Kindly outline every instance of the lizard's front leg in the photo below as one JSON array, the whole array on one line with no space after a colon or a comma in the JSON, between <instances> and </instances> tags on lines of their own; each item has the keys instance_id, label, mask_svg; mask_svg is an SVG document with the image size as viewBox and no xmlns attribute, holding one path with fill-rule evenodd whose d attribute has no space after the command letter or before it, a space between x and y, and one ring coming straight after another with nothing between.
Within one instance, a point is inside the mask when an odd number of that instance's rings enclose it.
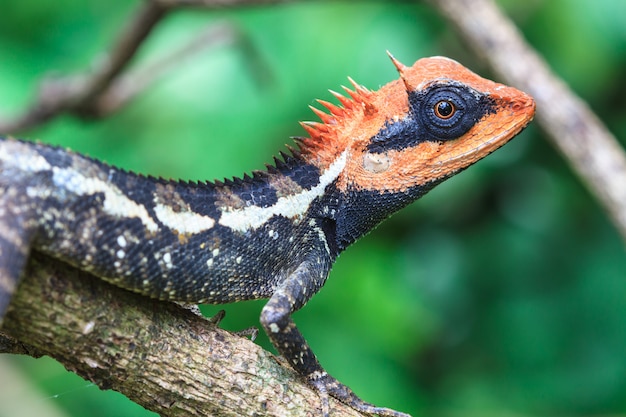
<instances>
[{"instance_id":1,"label":"lizard's front leg","mask_svg":"<svg viewBox=\"0 0 626 417\"><path fill-rule=\"evenodd\" d=\"M322 410L325 417L329 416L329 395L361 412L395 417L410 417L409 415L386 408L377 407L363 401L358 397L347 387L328 374L322 367L311 349L291 318L291 314L303 306L319 289L327 276L329 267L318 258L313 262L305 261L289 276L279 286L263 309L260 320L269 338L278 351L301 376L318 391L322 402Z\"/></svg>"}]
</instances>

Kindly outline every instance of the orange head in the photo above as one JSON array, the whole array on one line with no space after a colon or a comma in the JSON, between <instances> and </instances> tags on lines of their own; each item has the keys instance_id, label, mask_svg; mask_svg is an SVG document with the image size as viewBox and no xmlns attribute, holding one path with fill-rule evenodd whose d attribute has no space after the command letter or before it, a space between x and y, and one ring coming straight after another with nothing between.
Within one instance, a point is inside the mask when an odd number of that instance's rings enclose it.
<instances>
[{"instance_id":1,"label":"orange head","mask_svg":"<svg viewBox=\"0 0 626 417\"><path fill-rule=\"evenodd\" d=\"M356 90L345 89L351 98L334 93L344 107L318 100L331 114L312 108L324 123L301 123L311 136L301 140L301 150L308 161L323 169L331 164L344 151L348 151L347 164L339 180L339 187L351 186L361 189L398 192L417 185L423 185L446 178L476 162L506 143L522 130L533 119L535 108L534 99L519 90L482 78L455 61L444 57L422 58L409 68L391 57L400 75L400 79L390 82L377 91L370 91L350 80Z\"/></svg>"},{"instance_id":2,"label":"orange head","mask_svg":"<svg viewBox=\"0 0 626 417\"><path fill-rule=\"evenodd\" d=\"M535 107L533 99L519 90L482 78L451 59L438 57L420 59L410 68L391 58L400 75L400 79L392 81L377 91L371 91L350 80L355 90L345 89L350 98L334 93L342 106L336 106L325 101L319 101L330 113L313 108L323 123L307 122L302 124L311 137L299 139L300 151L305 161L318 167L321 172L336 167L336 161L341 159L343 168L336 178L335 188L347 197L342 206L350 215L339 213L338 228L341 229L341 216L345 217L345 227L356 228L341 239L346 245L371 228L394 211L421 196L435 185L476 162L506 143L524 128L533 118ZM377 195L383 197L388 207L371 207ZM361 218L360 225L352 224L355 216Z\"/></svg>"}]
</instances>

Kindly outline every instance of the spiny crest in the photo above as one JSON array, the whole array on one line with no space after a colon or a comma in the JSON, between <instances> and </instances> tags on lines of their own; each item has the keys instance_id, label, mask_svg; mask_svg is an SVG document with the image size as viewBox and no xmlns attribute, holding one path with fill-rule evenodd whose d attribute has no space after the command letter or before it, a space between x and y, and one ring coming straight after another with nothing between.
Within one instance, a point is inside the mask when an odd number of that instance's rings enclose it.
<instances>
[{"instance_id":1,"label":"spiny crest","mask_svg":"<svg viewBox=\"0 0 626 417\"><path fill-rule=\"evenodd\" d=\"M394 57L391 53L392 52L387 51L387 53L392 62L399 74L404 84L407 91L411 91L413 89L405 75L407 70L408 70L408 67L403 64Z\"/></svg>"},{"instance_id":2,"label":"spiny crest","mask_svg":"<svg viewBox=\"0 0 626 417\"><path fill-rule=\"evenodd\" d=\"M374 93L356 82L351 77L347 78L354 89L342 86L347 96L332 90L328 90L340 102L339 106L325 100L318 99L317 102L326 109L328 113L313 106L309 106L314 113L318 116L321 122L304 121L300 123L310 137L294 138L299 147L300 153L315 158L321 161L330 160L336 154L338 149L345 147L345 138L342 134L343 127L350 123L350 118L363 114L367 115L376 111L371 102L371 98Z\"/></svg>"},{"instance_id":3,"label":"spiny crest","mask_svg":"<svg viewBox=\"0 0 626 417\"><path fill-rule=\"evenodd\" d=\"M290 137L298 147L287 146L288 152L280 152L279 157L274 157L273 163L265 164L266 171L252 171L252 177L247 174L242 178L236 178L213 181L216 186L246 186L266 179L266 175L272 175L287 170L303 161L320 166L326 166L333 162L337 156L350 145L354 131L382 116L379 114L380 99L377 95L378 91L372 91L359 84L350 77L347 77L352 89L342 85L345 95L332 90L328 90L338 101L339 105L320 99L316 100L327 112L313 106L309 106L321 122L307 121L299 122L309 136L300 136ZM388 52L390 59L398 71L405 85L408 89L407 71L411 69L398 61Z\"/></svg>"},{"instance_id":4,"label":"spiny crest","mask_svg":"<svg viewBox=\"0 0 626 417\"><path fill-rule=\"evenodd\" d=\"M258 185L267 183L268 178L281 172L288 171L302 162L302 155L300 149L286 144L287 152L280 150L278 156L273 156L273 162L265 164L265 170L254 170L249 173L247 172L239 176L235 176L230 178L216 179L205 184L209 186L239 188L254 187ZM299 137L291 137L297 143L304 139Z\"/></svg>"}]
</instances>

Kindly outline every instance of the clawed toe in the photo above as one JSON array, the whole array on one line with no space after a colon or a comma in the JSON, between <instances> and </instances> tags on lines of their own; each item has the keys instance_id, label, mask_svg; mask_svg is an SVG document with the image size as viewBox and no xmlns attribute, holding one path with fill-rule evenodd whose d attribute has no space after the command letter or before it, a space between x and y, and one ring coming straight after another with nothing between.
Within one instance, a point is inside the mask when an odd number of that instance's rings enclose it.
<instances>
[{"instance_id":1,"label":"clawed toe","mask_svg":"<svg viewBox=\"0 0 626 417\"><path fill-rule=\"evenodd\" d=\"M328 397L331 396L354 409L362 413L371 414L388 417L412 417L408 414L404 413L387 408L374 406L362 400L352 392L352 390L325 372L314 372L307 377L308 383L317 390L320 397L322 408L322 413L324 417L329 417L329 402Z\"/></svg>"}]
</instances>

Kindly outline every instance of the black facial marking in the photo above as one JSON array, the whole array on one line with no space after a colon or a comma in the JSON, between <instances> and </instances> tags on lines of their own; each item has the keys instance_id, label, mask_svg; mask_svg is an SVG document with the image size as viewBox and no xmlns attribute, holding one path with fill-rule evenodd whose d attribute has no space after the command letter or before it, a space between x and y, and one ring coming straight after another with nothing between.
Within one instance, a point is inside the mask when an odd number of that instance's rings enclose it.
<instances>
[{"instance_id":1,"label":"black facial marking","mask_svg":"<svg viewBox=\"0 0 626 417\"><path fill-rule=\"evenodd\" d=\"M381 153L393 149L400 150L421 142L420 137L420 131L416 122L412 115L409 115L403 119L394 122L388 120L367 146L368 151L375 153Z\"/></svg>"},{"instance_id":2,"label":"black facial marking","mask_svg":"<svg viewBox=\"0 0 626 417\"><path fill-rule=\"evenodd\" d=\"M385 125L372 139L367 148L370 152L381 153L390 150L401 150L418 144L425 141L443 141L457 139L470 130L484 116L495 112L495 105L492 99L462 84L447 81L434 84L421 91L413 91L408 93L409 105L409 112L403 119L396 121L387 121Z\"/></svg>"},{"instance_id":3,"label":"black facial marking","mask_svg":"<svg viewBox=\"0 0 626 417\"><path fill-rule=\"evenodd\" d=\"M483 117L493 111L493 106L486 96L461 84L435 84L422 92L409 92L409 102L411 113L415 115L420 125L433 137L439 140L448 140L455 139L463 135ZM441 113L446 107L451 105L450 114Z\"/></svg>"}]
</instances>

